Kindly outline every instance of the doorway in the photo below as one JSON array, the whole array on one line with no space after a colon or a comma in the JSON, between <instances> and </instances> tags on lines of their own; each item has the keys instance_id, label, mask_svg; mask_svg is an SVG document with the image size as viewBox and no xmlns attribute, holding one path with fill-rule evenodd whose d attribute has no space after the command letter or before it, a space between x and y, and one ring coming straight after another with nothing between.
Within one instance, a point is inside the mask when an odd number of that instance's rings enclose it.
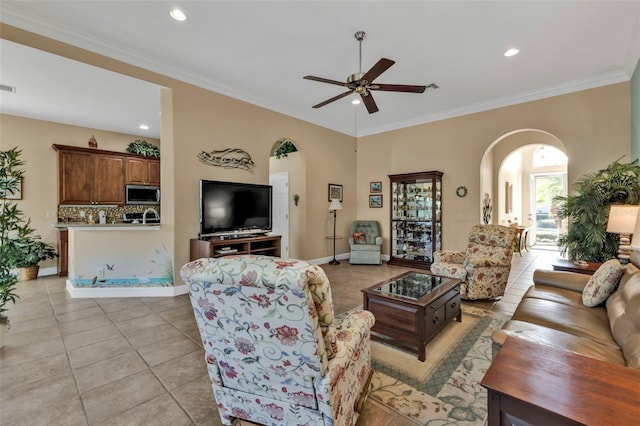
<instances>
[{"instance_id":1,"label":"doorway","mask_svg":"<svg viewBox=\"0 0 640 426\"><path fill-rule=\"evenodd\" d=\"M548 247L556 248L558 238L564 231L563 222L557 217L557 208L553 202L554 197L567 194L567 178L566 173L555 173L553 174L532 174L531 179L532 184L531 211L535 212L531 217L531 227L529 233L529 243L539 248Z\"/></svg>"}]
</instances>

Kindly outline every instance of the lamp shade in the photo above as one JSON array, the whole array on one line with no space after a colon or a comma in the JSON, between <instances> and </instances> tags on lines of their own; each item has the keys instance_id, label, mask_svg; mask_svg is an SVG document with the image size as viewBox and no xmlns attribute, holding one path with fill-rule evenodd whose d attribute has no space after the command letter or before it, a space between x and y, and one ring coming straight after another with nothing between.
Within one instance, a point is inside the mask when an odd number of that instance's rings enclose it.
<instances>
[{"instance_id":1,"label":"lamp shade","mask_svg":"<svg viewBox=\"0 0 640 426\"><path fill-rule=\"evenodd\" d=\"M339 199L332 199L330 205L329 204L329 209L330 211L341 210L342 208L342 206Z\"/></svg>"},{"instance_id":2,"label":"lamp shade","mask_svg":"<svg viewBox=\"0 0 640 426\"><path fill-rule=\"evenodd\" d=\"M633 236L631 244L631 249L634 251L640 251L640 218L636 219L635 227L633 231ZM640 210L639 208L638 215L639 217L640 215Z\"/></svg>"},{"instance_id":3,"label":"lamp shade","mask_svg":"<svg viewBox=\"0 0 640 426\"><path fill-rule=\"evenodd\" d=\"M636 226L636 221L638 214L639 205L612 205L609 214L606 231L610 233L627 234L635 233L634 229Z\"/></svg>"}]
</instances>

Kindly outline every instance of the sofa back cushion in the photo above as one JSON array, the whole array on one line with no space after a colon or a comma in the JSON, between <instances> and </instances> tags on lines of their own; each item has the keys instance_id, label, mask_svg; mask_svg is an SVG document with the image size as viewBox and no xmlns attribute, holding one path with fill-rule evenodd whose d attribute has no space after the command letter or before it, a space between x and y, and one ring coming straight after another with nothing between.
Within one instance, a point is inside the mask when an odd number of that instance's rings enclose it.
<instances>
[{"instance_id":1,"label":"sofa back cushion","mask_svg":"<svg viewBox=\"0 0 640 426\"><path fill-rule=\"evenodd\" d=\"M613 337L621 348L628 367L640 369L640 270L632 264L629 264L624 267L623 275L616 291L607 299L606 307Z\"/></svg>"},{"instance_id":2,"label":"sofa back cushion","mask_svg":"<svg viewBox=\"0 0 640 426\"><path fill-rule=\"evenodd\" d=\"M582 301L585 306L590 307L594 307L604 302L611 294L615 290L622 275L622 267L620 263L617 259L610 259L601 265L591 277L584 288L582 294Z\"/></svg>"}]
</instances>

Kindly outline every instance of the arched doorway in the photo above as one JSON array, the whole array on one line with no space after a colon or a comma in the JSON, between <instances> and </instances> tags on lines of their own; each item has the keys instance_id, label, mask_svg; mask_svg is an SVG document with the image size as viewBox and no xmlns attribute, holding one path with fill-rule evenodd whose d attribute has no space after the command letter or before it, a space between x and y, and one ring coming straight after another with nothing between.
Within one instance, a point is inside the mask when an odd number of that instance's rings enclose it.
<instances>
[{"instance_id":1,"label":"arched doorway","mask_svg":"<svg viewBox=\"0 0 640 426\"><path fill-rule=\"evenodd\" d=\"M551 200L556 195L565 195L567 191L567 159L562 142L550 133L535 129L521 129L506 134L496 139L485 152L481 164L481 193L489 195L493 203L492 215L490 223L508 225L516 223L529 227L528 243L554 248L558 233L562 231L562 224L556 222Z\"/></svg>"},{"instance_id":2,"label":"arched doorway","mask_svg":"<svg viewBox=\"0 0 640 426\"><path fill-rule=\"evenodd\" d=\"M281 245L281 257L286 258L304 258L302 251L306 212L305 193L306 183L305 160L298 143L288 138L281 138L272 145L270 152L269 171L270 183L273 187L273 233L282 236Z\"/></svg>"}]
</instances>

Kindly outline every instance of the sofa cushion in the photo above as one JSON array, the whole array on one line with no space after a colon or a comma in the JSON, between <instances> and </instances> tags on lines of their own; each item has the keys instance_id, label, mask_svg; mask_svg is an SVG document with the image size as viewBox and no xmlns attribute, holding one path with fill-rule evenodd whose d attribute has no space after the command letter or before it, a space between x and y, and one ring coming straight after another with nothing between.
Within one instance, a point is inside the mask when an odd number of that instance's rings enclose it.
<instances>
[{"instance_id":1,"label":"sofa cushion","mask_svg":"<svg viewBox=\"0 0 640 426\"><path fill-rule=\"evenodd\" d=\"M522 299L529 298L546 300L565 305L574 309L580 309L588 311L593 314L606 318L607 315L605 309L595 309L585 306L582 301L582 293L563 288L560 288L543 285L535 285L533 286L529 287Z\"/></svg>"},{"instance_id":2,"label":"sofa cushion","mask_svg":"<svg viewBox=\"0 0 640 426\"><path fill-rule=\"evenodd\" d=\"M622 275L622 269L621 265L617 259L611 259L602 264L589 280L582 293L582 300L584 305L588 307L594 307L604 302L614 291Z\"/></svg>"},{"instance_id":3,"label":"sofa cushion","mask_svg":"<svg viewBox=\"0 0 640 426\"><path fill-rule=\"evenodd\" d=\"M619 346L613 338L610 329L609 321L606 314L603 315L604 308L600 307L583 309L584 308L574 308L568 305L547 300L532 298L523 298L513 315L512 319L531 323L561 331L580 337L588 338L606 345Z\"/></svg>"},{"instance_id":4,"label":"sofa cushion","mask_svg":"<svg viewBox=\"0 0 640 426\"><path fill-rule=\"evenodd\" d=\"M600 343L589 338L578 336L565 332L531 323L515 320L510 320L505 323L500 331L493 332L496 333L503 333L507 336L515 336L537 342L583 355L588 357L621 365L626 365L625 359L620 348L613 345Z\"/></svg>"},{"instance_id":5,"label":"sofa cushion","mask_svg":"<svg viewBox=\"0 0 640 426\"><path fill-rule=\"evenodd\" d=\"M625 275L621 281L619 287L606 301L606 308L610 323L612 333L615 340L622 349L624 355L628 366L633 368L640 369L640 272L632 265L628 265L625 269ZM636 273L629 277L627 277L629 269L635 269Z\"/></svg>"}]
</instances>

